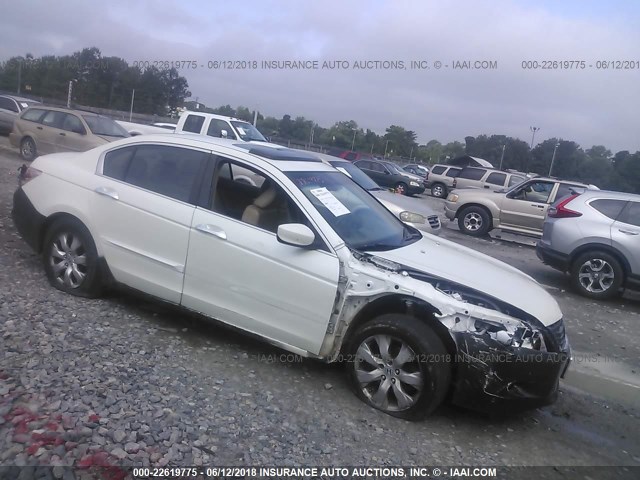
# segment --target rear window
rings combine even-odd
[[[475,168],[465,168],[459,173],[458,178],[468,179],[473,180],[479,180],[483,177],[486,172],[486,170]]]
[[[589,203],[590,206],[609,218],[615,220],[620,214],[627,202],[626,200],[608,199],[598,199]]]
[[[459,176],[462,169],[454,168],[450,168],[448,172],[446,174],[447,177],[455,178]]]
[[[205,117],[198,115],[188,115],[183,126],[183,131],[195,133],[200,133],[204,123]]]
[[[431,171],[432,174],[442,174],[446,169],[446,167],[442,166],[434,166]]]

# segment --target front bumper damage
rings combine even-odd
[[[535,351],[527,348],[507,347],[490,338],[467,332],[451,332],[457,348],[456,372],[452,395],[452,402],[470,409],[487,412],[496,411],[517,411],[551,404],[557,399],[559,380],[567,370],[570,360],[570,348],[565,341],[564,351],[552,352]]]

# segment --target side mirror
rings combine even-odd
[[[228,137],[228,133],[227,130],[223,129],[221,131],[221,137],[226,139]]]
[[[303,247],[309,247],[315,242],[315,236],[312,230],[305,225],[292,223],[293,224],[283,224],[278,226],[277,233],[277,238],[279,242],[292,246]]]

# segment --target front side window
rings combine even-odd
[[[419,231],[404,224],[380,203],[342,172],[288,172],[287,175],[302,192],[339,236],[352,248],[363,251],[390,250],[410,244],[421,238]]]
[[[71,132],[80,133],[80,134],[85,133],[85,129],[80,120],[77,116],[70,114],[66,114],[62,127],[63,129]]]
[[[130,137],[129,133],[122,127],[110,118],[93,115],[83,115],[83,118],[87,124],[92,133],[96,135],[116,137]]]
[[[361,160],[354,163],[358,168],[365,170],[373,170],[372,167],[373,162],[368,161],[364,160]]]
[[[555,183],[543,181],[536,181],[534,182],[530,182],[523,185],[514,191],[512,198],[520,200],[523,200],[540,203],[547,203]]]
[[[34,108],[30,108],[32,109],[27,110],[22,114],[21,118],[25,120],[37,122],[40,122],[43,116],[46,112],[45,110]]]
[[[519,184],[525,180],[525,178],[520,176],[514,175],[512,175],[509,181],[508,187],[511,187]]]
[[[219,119],[212,119],[207,130],[207,135],[218,138],[222,138],[237,139],[231,128],[227,122]],[[223,136],[223,131],[226,131],[226,136]]]
[[[212,211],[271,232],[276,233],[279,225],[290,223],[301,223],[310,226],[309,222],[295,203],[283,189],[272,179],[254,168],[221,158],[217,167],[214,182],[213,195],[210,203]]]
[[[375,162],[371,162],[371,170],[379,173],[383,173],[387,171],[386,167],[383,164]]]
[[[155,145],[140,145],[142,146],[124,148],[112,151],[105,156],[103,168],[103,174],[142,188],[185,202],[189,202],[193,191],[200,176],[207,156],[204,152],[184,148]]]
[[[485,182],[494,185],[503,186],[505,182],[506,178],[506,174],[497,172],[492,172],[488,177]]]
[[[200,115],[188,115],[183,126],[182,130],[186,132],[196,133],[200,133],[204,123],[205,117]]]

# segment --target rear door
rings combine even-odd
[[[541,180],[533,180],[524,184],[515,190],[511,192],[503,199],[500,216],[500,223],[502,227],[516,229],[526,233],[541,234],[543,224],[552,194],[556,186],[556,182]]]
[[[19,112],[18,104],[12,99],[5,97],[0,97],[0,130],[9,131],[13,128],[13,123]]]
[[[317,229],[279,181],[272,176],[240,161],[218,157],[216,169],[209,179],[213,185],[212,192],[195,211],[192,222],[182,304],[187,307],[272,340],[316,354],[320,351],[336,297],[339,268],[338,258],[320,237]],[[305,249],[280,243],[276,237],[277,226],[284,223],[304,223],[315,231],[319,241],[315,248]],[[254,179],[259,178],[255,186],[236,181],[233,171],[251,171]]]
[[[611,226],[611,233],[612,245],[625,256],[631,267],[631,273],[635,276],[640,276],[640,202],[634,201],[629,201],[618,218]]]
[[[507,174],[502,172],[491,172],[487,177],[483,184],[483,188],[493,190],[495,191],[504,188],[507,178]]]
[[[40,125],[36,126],[35,135],[35,139],[37,149],[39,154],[53,153],[58,151],[58,140],[60,136],[64,131],[62,127],[66,114],[63,112],[50,110],[43,117]]]
[[[106,153],[98,168],[98,180],[95,186],[91,207],[92,219],[98,233],[104,256],[115,279],[133,288],[178,304],[181,297],[191,222],[195,208],[195,193],[200,184],[209,154],[202,150],[164,145],[149,144],[119,148]]]

